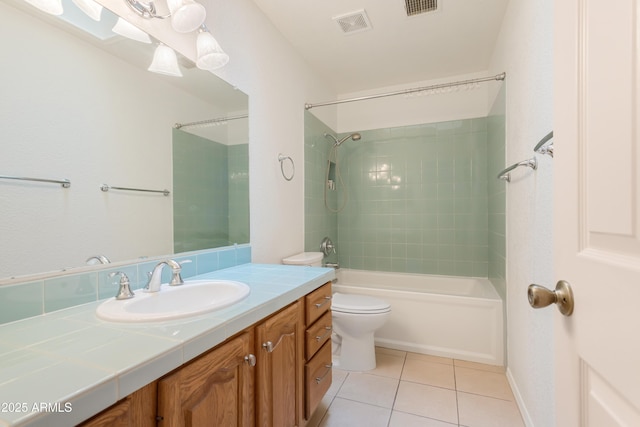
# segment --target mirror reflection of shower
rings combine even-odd
[[[342,179],[338,162],[338,147],[344,142],[349,139],[355,141],[359,141],[361,137],[360,133],[353,133],[344,137],[339,140],[331,134],[324,133],[325,138],[329,137],[334,142],[329,153],[326,172],[324,190],[324,203],[326,208],[333,213],[337,213],[343,210],[346,205],[348,198],[347,190]],[[337,185],[339,185],[342,192],[342,200],[335,209],[329,206],[327,195],[328,189],[337,190]]]

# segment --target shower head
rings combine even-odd
[[[352,139],[353,141],[357,141],[361,139],[361,134],[359,133],[354,133],[346,136],[339,140],[336,139],[333,135],[326,133],[324,135],[325,137],[329,136],[334,142],[334,146],[339,146],[345,141],[348,139]]]

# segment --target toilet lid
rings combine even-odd
[[[333,294],[331,310],[348,313],[358,313],[369,314],[382,313],[390,311],[390,304],[381,299],[369,296],[348,294],[343,294],[337,292]]]

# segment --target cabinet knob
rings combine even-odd
[[[256,356],[252,354],[250,354],[244,357],[244,361],[250,366],[252,367],[256,365]]]
[[[264,343],[263,342],[262,346],[266,351],[270,353],[273,352],[274,348],[273,343],[270,341],[268,341]]]

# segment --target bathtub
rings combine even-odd
[[[391,315],[388,321],[375,335],[376,346],[496,365],[504,365],[503,303],[490,281],[482,278],[472,278],[338,269],[337,281],[333,286],[334,292],[375,296],[391,303]]]

